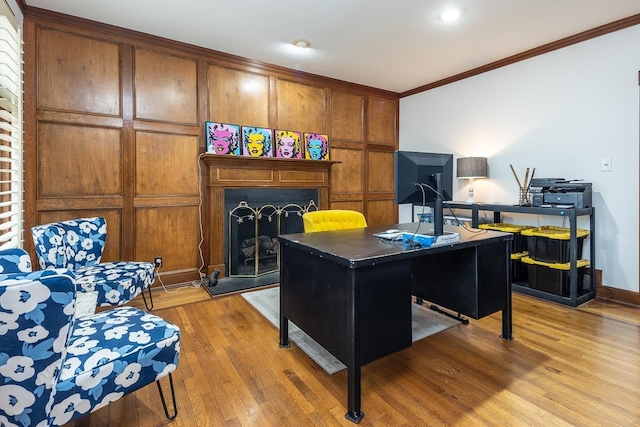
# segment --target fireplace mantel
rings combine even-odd
[[[209,186],[254,187],[275,187],[288,186],[299,187],[308,182],[323,184],[329,187],[329,174],[332,165],[341,162],[289,159],[267,158],[254,158],[239,156],[224,156],[212,154],[203,154],[202,158],[209,168]]]
[[[222,276],[226,275],[224,260],[224,219],[226,214],[224,210],[224,190],[230,188],[310,188],[318,190],[318,203],[320,209],[328,209],[330,197],[330,176],[331,166],[341,162],[326,160],[309,160],[266,158],[255,158],[239,156],[226,156],[211,154],[203,154],[200,158],[205,166],[203,173],[203,195],[204,199],[202,216],[205,245],[205,260],[208,260],[206,272],[208,276],[216,269],[220,271]]]

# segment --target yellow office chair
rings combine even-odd
[[[367,227],[367,223],[363,214],[357,211],[347,210],[323,210],[308,212],[303,215],[304,232],[314,232],[336,230],[346,229],[363,228]]]

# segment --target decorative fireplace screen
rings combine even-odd
[[[303,231],[302,215],[309,211],[317,210],[317,205],[313,199],[306,204],[289,203],[282,206],[268,203],[255,208],[243,200],[229,211],[227,244],[228,250],[228,276],[245,277],[256,277],[279,270],[278,257],[279,252],[277,235],[281,234],[294,233]]]

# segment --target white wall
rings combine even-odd
[[[474,181],[476,201],[516,204],[518,199],[518,187],[508,164],[513,165],[522,182],[526,167],[536,168],[536,176],[581,179],[593,183],[593,195],[596,214],[596,268],[603,270],[603,285],[637,292],[639,288],[638,266],[639,218],[639,98],[638,73],[640,69],[640,26],[635,26],[451,84],[401,99],[400,104],[400,150],[451,153],[455,157],[488,156],[490,179]],[[562,225],[562,217],[510,215],[502,216],[508,221],[538,225],[550,224]],[[468,180],[454,181],[454,200],[466,200]],[[612,158],[612,172],[600,172],[601,158]],[[410,220],[410,206],[400,206],[400,222]],[[577,226],[588,229],[587,218],[582,218]],[[582,258],[589,258],[587,244]]]

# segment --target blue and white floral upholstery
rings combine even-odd
[[[146,307],[150,309],[154,306],[151,297],[150,287],[154,280],[154,264],[149,262],[118,261],[114,262],[101,262],[106,239],[106,219],[99,217],[91,217],[34,226],[31,231],[40,269],[55,268],[67,268],[73,270],[78,284],[85,292],[98,291],[98,306],[121,306],[142,293]],[[149,290],[150,306],[142,291]]]
[[[65,270],[48,270],[29,273],[16,273],[2,274],[0,284],[0,426],[47,426],[48,410],[53,403],[55,388],[66,353],[66,343],[70,337],[73,312],[73,297],[75,290],[72,273]]]
[[[175,417],[177,410],[171,374],[178,366],[180,344],[180,332],[178,327],[156,316],[133,307],[121,307],[91,315],[74,319],[76,288],[73,271],[66,269],[50,269],[34,272],[18,271],[26,251],[22,253],[0,250],[0,264],[4,271],[0,273],[0,426],[35,426],[39,427],[61,425],[94,411],[152,382],[158,384],[165,414],[169,418]],[[169,375],[173,405],[173,415],[169,415],[162,391],[157,381]],[[11,270],[10,263],[18,261]]]
[[[13,249],[6,249],[2,251],[2,257],[0,257],[0,275],[8,273],[32,272],[31,259],[27,252],[19,248]]]

